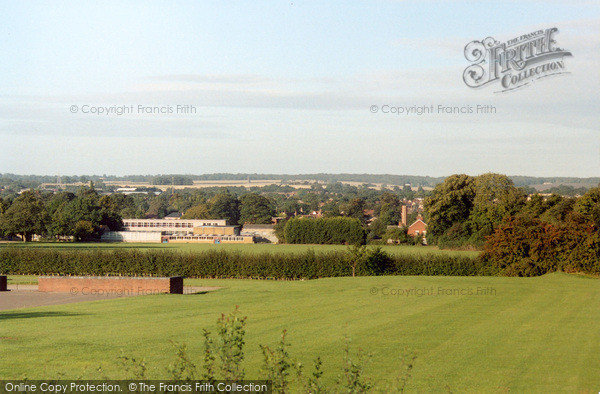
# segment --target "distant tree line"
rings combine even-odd
[[[0,199],[0,233],[6,236],[21,236],[23,240],[28,241],[35,235],[51,238],[72,237],[76,240],[82,241],[97,238],[104,227],[111,230],[118,230],[122,228],[122,220],[120,215],[117,201],[111,196],[99,196],[94,187],[88,188],[83,187],[76,193],[64,192],[55,194],[32,191],[26,191],[21,194],[12,202]]]
[[[193,185],[193,180],[191,177],[187,176],[175,175],[171,176],[167,175],[160,176],[156,176],[150,179],[150,184],[155,185]]]
[[[103,182],[115,181],[124,183],[131,182],[147,182],[153,185],[192,185],[194,181],[249,181],[252,186],[252,181],[270,179],[293,183],[309,184],[316,181],[322,184],[333,184],[343,182],[360,182],[370,185],[396,185],[400,188],[407,184],[424,187],[433,187],[443,182],[445,177],[416,176],[385,174],[325,174],[321,173],[313,174],[279,174],[215,173],[213,174],[191,175],[173,174],[151,175],[127,175],[123,176],[107,175],[94,175],[60,176],[61,184],[85,183],[94,182],[96,188],[106,191],[114,191],[114,187],[103,185]],[[525,187],[531,193],[535,192],[532,186],[538,186],[548,183],[565,189],[553,191],[558,194],[567,195],[561,193],[572,193],[571,188],[577,189],[576,193],[582,194],[581,189],[588,189],[600,183],[600,177],[588,178],[562,177],[538,177],[510,176],[516,187]],[[0,175],[0,197],[5,198],[24,189],[37,188],[44,183],[55,184],[59,177],[47,175],[23,175],[4,173]]]

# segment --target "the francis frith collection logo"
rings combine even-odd
[[[465,46],[464,54],[467,60],[473,63],[464,70],[463,79],[468,87],[477,88],[496,82],[500,84],[501,88],[498,92],[504,92],[523,87],[538,79],[553,75],[566,73],[564,57],[573,56],[570,52],[557,46],[555,39],[558,29],[554,27],[543,30],[539,30],[514,38],[502,43],[491,37],[486,38],[481,41],[472,41]]]

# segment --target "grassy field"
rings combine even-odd
[[[16,247],[38,248],[99,249],[109,250],[114,249],[132,248],[144,250],[169,249],[187,251],[224,250],[233,250],[245,253],[297,253],[312,249],[316,252],[339,251],[347,250],[348,247],[343,245],[311,245],[289,244],[206,244],[188,243],[174,244],[130,243],[42,243],[34,242],[24,243],[16,242],[6,243],[0,243],[0,248],[9,246]],[[461,255],[475,257],[480,253],[476,251],[463,251],[441,250],[433,246],[418,246],[398,245],[394,246],[386,245],[381,247],[387,252],[391,254],[442,254]]]
[[[169,341],[185,342],[194,359],[200,363],[202,355],[202,328],[212,329],[221,313],[231,312],[236,304],[247,318],[246,377],[257,377],[261,359],[259,344],[275,345],[283,329],[287,329],[291,355],[307,365],[318,355],[322,357],[328,382],[338,377],[342,361],[343,336],[347,333],[355,350],[360,347],[373,354],[366,371],[382,389],[386,380],[393,380],[400,365],[400,357],[405,350],[417,356],[408,388],[412,391],[497,392],[517,391],[538,392],[597,392],[600,388],[600,329],[600,283],[597,279],[557,273],[535,278],[469,277],[380,277],[336,278],[307,281],[188,280],[187,285],[224,286],[220,291],[195,295],[158,295],[0,312],[0,377],[5,378],[53,378],[57,376],[99,378],[96,368],[100,366],[107,377],[122,378],[124,374],[116,358],[122,353],[147,361],[149,377],[167,377],[166,367],[175,360],[175,349]],[[433,295],[390,295],[396,289],[433,289]],[[487,288],[488,295],[451,295],[446,292],[476,292]]]

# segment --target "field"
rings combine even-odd
[[[344,334],[350,336],[354,350],[361,348],[373,354],[365,372],[382,388],[397,375],[401,355],[406,351],[417,356],[408,386],[409,391],[500,392],[514,391],[557,392],[597,392],[600,388],[600,329],[600,287],[598,279],[557,273],[535,278],[473,277],[382,277],[334,278],[308,281],[188,280],[187,285],[222,286],[222,290],[198,295],[158,295],[0,312],[0,375],[4,378],[53,378],[62,374],[66,377],[125,377],[117,358],[122,353],[146,361],[149,377],[168,377],[166,367],[175,360],[175,349],[169,341],[185,342],[194,360],[199,363],[202,356],[202,328],[214,329],[219,314],[232,311],[236,304],[247,317],[246,369],[248,378],[257,377],[261,359],[259,344],[275,345],[283,329],[287,329],[291,355],[304,363],[309,371],[315,356],[322,356],[327,381],[332,382],[340,373]],[[433,295],[390,295],[397,289],[426,289]]]
[[[311,179],[297,180],[284,182],[280,179],[271,179],[251,180],[249,183],[247,179],[245,180],[194,180],[192,185],[153,185],[149,182],[104,181],[104,184],[108,186],[121,187],[154,187],[164,191],[174,189],[178,190],[192,188],[233,187],[263,187],[272,185],[285,186],[289,186],[298,189],[310,189],[314,183],[326,184],[322,181]],[[360,187],[368,182],[346,181],[339,181],[341,183],[357,187]],[[375,182],[368,188],[380,190],[384,184]],[[75,187],[84,186],[88,184],[80,183],[60,185]],[[404,187],[404,185],[385,184],[388,189],[392,190],[394,186]],[[41,187],[58,187],[53,183],[45,183]],[[423,190],[432,190],[432,187],[424,186]],[[418,191],[418,187],[411,187],[414,191]]]
[[[316,252],[343,251],[349,248],[343,245],[311,245],[289,244],[201,244],[187,243],[175,244],[131,243],[46,243],[32,242],[26,243],[18,242],[4,243],[0,243],[0,248],[10,246],[16,247],[41,248],[98,249],[103,249],[108,250],[112,249],[133,248],[143,250],[170,249],[185,251],[191,251],[222,250],[239,251],[243,253],[298,253],[313,249]],[[476,251],[464,251],[442,250],[432,246],[385,245],[381,247],[389,254],[440,254],[461,255],[475,257],[480,253]]]

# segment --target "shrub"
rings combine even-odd
[[[600,273],[600,237],[597,229],[593,223],[580,216],[572,215],[563,223],[551,224],[540,220],[526,217],[516,217],[505,220],[486,241],[484,252],[481,257],[483,264],[497,268],[503,274],[513,276],[534,276],[556,271],[575,271],[596,274]]]

